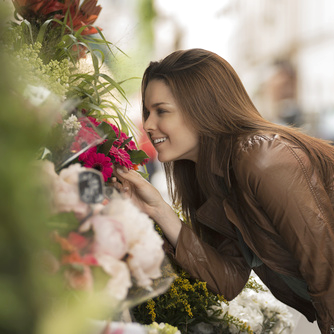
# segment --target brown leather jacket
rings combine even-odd
[[[308,157],[300,147],[277,135],[258,135],[242,139],[237,143],[231,158],[231,182],[233,197],[229,196],[224,199],[211,198],[197,210],[197,219],[201,227],[201,238],[184,223],[173,255],[176,261],[193,276],[207,282],[208,287],[215,292],[222,294],[230,300],[238,295],[248,280],[252,265],[246,259],[242,242],[251,253],[260,261],[253,269],[276,297],[276,298],[300,311],[311,321],[317,320],[322,333],[330,334],[334,323],[334,189],[326,192],[317,172],[312,165]],[[291,286],[286,284],[284,277],[293,277],[306,283],[310,300],[304,299]]]

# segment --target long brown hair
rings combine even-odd
[[[187,160],[181,160],[164,163],[169,191],[174,204],[181,204],[186,217],[194,218],[195,211],[209,196],[221,194],[222,190],[220,179],[213,171],[218,169],[224,171],[224,177],[228,178],[229,160],[232,153],[233,142],[239,135],[256,133],[262,131],[280,134],[288,138],[302,147],[318,169],[325,185],[334,173],[334,148],[328,143],[320,139],[313,138],[292,127],[280,126],[265,120],[256,109],[237,74],[228,62],[213,52],[201,49],[177,50],[159,62],[151,62],[143,75],[142,86],[143,120],[147,117],[145,110],[145,91],[149,82],[154,79],[164,81],[169,87],[185,117],[199,134],[199,154],[197,164]]]

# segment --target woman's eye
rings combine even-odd
[[[158,115],[161,114],[165,113],[166,111],[162,109],[158,108],[160,109],[157,109],[157,113]]]

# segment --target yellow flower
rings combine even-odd
[[[152,318],[152,322],[154,322],[156,318],[155,307],[155,301],[153,299],[149,299],[147,302],[147,306],[145,307],[149,310],[149,314],[150,314]]]

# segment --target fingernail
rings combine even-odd
[[[125,172],[121,169],[119,168],[116,169],[117,173],[121,174]]]

